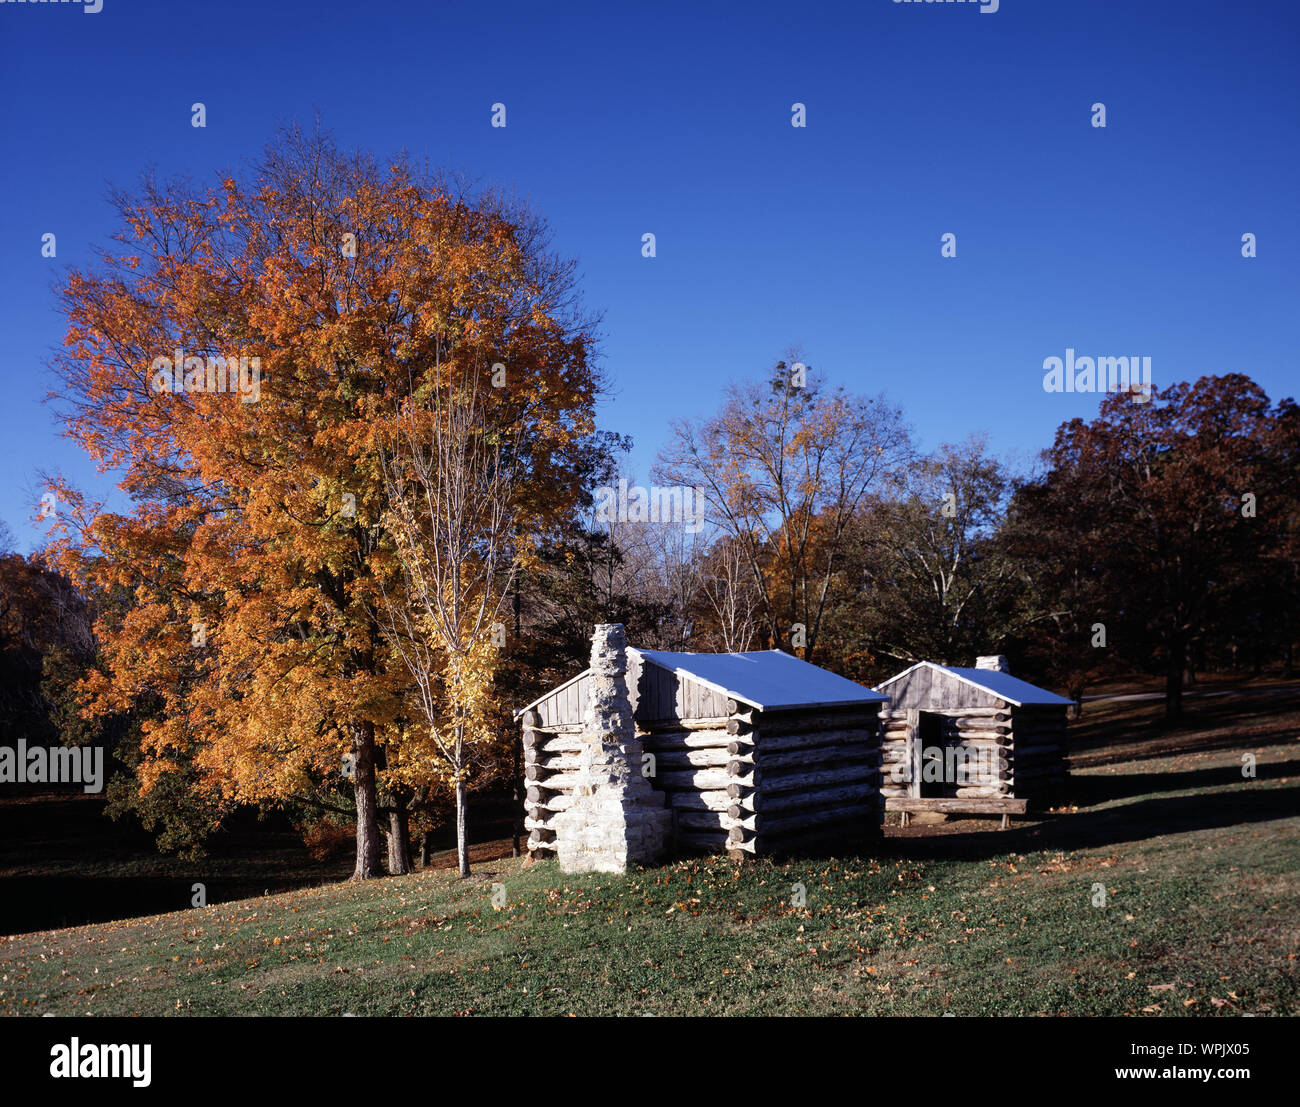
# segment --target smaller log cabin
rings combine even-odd
[[[954,667],[921,661],[876,687],[891,699],[887,714],[883,716],[881,791],[885,809],[902,811],[905,826],[912,811],[935,811],[1001,815],[1004,828],[1010,815],[1024,813],[1029,802],[1042,803],[1064,783],[1067,717],[1072,701],[1010,675],[1004,656],[980,657],[975,668]]]
[[[871,838],[881,833],[879,785],[880,712],[886,696],[779,650],[722,654],[651,651],[627,647],[627,685],[637,733],[645,752],[654,755],[651,784],[664,792],[672,817],[672,845],[677,852],[727,852],[735,857],[797,850],[831,841]],[[572,805],[588,695],[589,669],[514,713],[522,723],[529,856],[537,857],[556,850],[555,815]]]

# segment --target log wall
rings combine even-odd
[[[881,822],[878,705],[762,713],[734,700],[707,705],[727,712],[709,717],[636,720],[645,752],[654,756],[652,784],[666,793],[673,820],[675,847],[682,852],[720,852],[747,855],[790,849],[819,840],[879,834]],[[571,804],[582,723],[552,723],[533,709],[523,719],[526,824],[530,857],[543,856],[556,850],[553,818]]]
[[[734,760],[729,764],[728,805],[719,825],[726,833],[725,849],[736,855],[782,852],[821,841],[878,835],[881,827],[879,705],[873,703],[844,708],[811,708],[785,712],[760,712],[738,704],[728,728],[737,736],[729,748]]]
[[[954,706],[927,712],[939,717],[938,744],[944,751],[946,777],[948,768],[956,769],[951,778],[926,787],[926,794],[941,797],[969,798],[1041,798],[1065,781],[1066,715],[1063,707],[1032,706],[1016,707],[997,699],[985,706]],[[895,708],[882,717],[882,766],[881,793],[883,797],[920,797],[924,767],[921,754],[922,737],[920,711]]]

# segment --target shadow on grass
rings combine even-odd
[[[1107,802],[1153,794],[1207,788],[1227,788],[1236,785],[1248,785],[1252,782],[1242,775],[1242,764],[1165,773],[1072,774],[1069,779],[1066,802],[1084,807],[1093,807]],[[1256,780],[1275,780],[1291,777],[1300,777],[1300,759],[1256,765]]]
[[[1163,719],[1163,704],[1125,704],[1121,710],[1110,710],[1100,718],[1085,717],[1069,724],[1069,749],[1075,764],[1098,764],[1163,757],[1181,752],[1257,747],[1296,739],[1294,721],[1285,717],[1300,711],[1300,696],[1290,693],[1252,698],[1230,696],[1192,701],[1181,720],[1170,724]],[[1205,732],[1228,727],[1228,732],[1214,737]]]
[[[1243,781],[1237,772],[1237,789],[1204,795],[1152,797],[1118,807],[1051,816],[1041,823],[1012,827],[1005,831],[993,830],[918,837],[888,837],[883,846],[889,856],[935,859],[942,858],[986,859],[1014,852],[1085,849],[1140,841],[1164,835],[1258,823],[1300,815],[1300,786],[1279,788],[1253,788],[1254,781]],[[1205,770],[1216,776],[1221,770]]]

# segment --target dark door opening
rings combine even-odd
[[[918,721],[916,738],[919,748],[916,761],[920,771],[918,795],[922,798],[935,798],[954,795],[955,783],[946,780],[945,751],[942,730],[942,716],[936,712],[920,711]]]

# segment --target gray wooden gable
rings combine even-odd
[[[629,650],[627,681],[635,719],[641,723],[670,719],[722,718],[728,715],[726,695],[681,673],[667,671],[657,665],[645,663],[635,652]],[[590,672],[586,671],[571,679],[519,711],[517,716],[530,707],[538,712],[541,727],[576,725],[582,722],[589,692]]]
[[[911,709],[926,711],[965,707],[990,707],[1002,704],[1003,700],[983,688],[962,680],[937,665],[921,664],[876,687],[891,698],[893,712]]]

